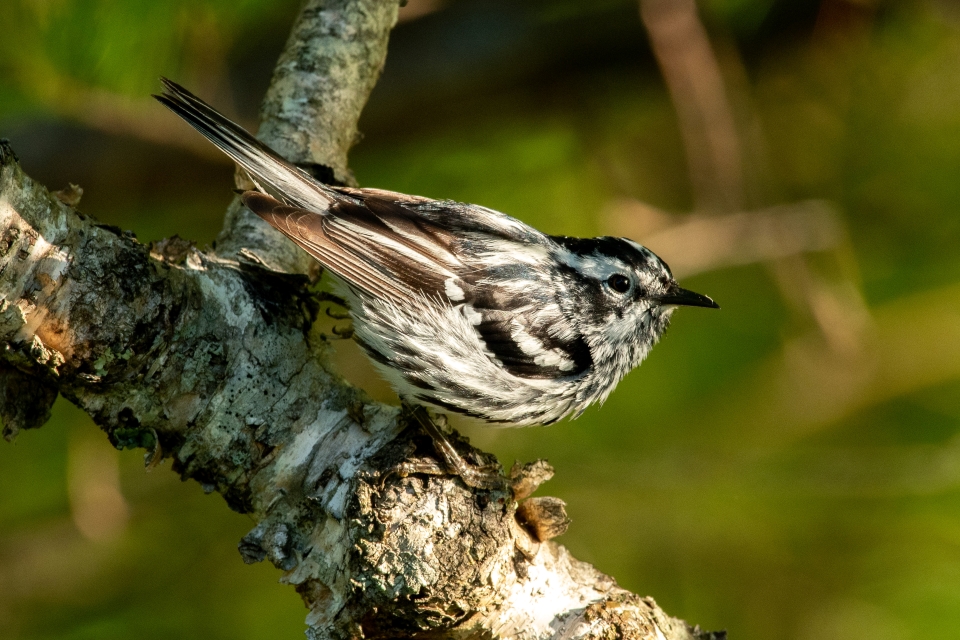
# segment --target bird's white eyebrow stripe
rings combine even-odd
[[[556,258],[561,262],[574,269],[583,275],[598,280],[605,280],[614,273],[621,273],[629,277],[634,271],[620,259],[598,254],[580,255],[574,253],[562,247],[556,254]]]

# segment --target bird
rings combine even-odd
[[[354,188],[321,183],[174,81],[162,78],[164,91],[154,97],[212,142],[246,172],[255,188],[241,193],[242,204],[308,253],[335,277],[338,294],[346,301],[354,328],[354,338],[375,366],[430,433],[447,468],[459,470],[466,481],[487,485],[484,473],[470,470],[428,417],[425,408],[469,415],[494,426],[546,425],[567,417],[578,417],[589,406],[603,402],[626,374],[639,365],[668,328],[673,312],[680,306],[720,308],[711,298],[680,287],[665,261],[636,241],[615,237],[581,238],[547,234],[505,214],[483,206],[411,195],[375,188]]]

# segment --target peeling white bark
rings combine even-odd
[[[41,427],[58,392],[89,413],[117,448],[144,447],[148,466],[167,456],[178,473],[222,494],[231,508],[251,514],[258,524],[239,544],[246,562],[268,559],[283,572],[282,581],[295,586],[308,608],[309,638],[475,637],[548,638],[718,638],[665,615],[655,604],[618,588],[613,580],[571,557],[562,546],[534,538],[557,529],[529,522],[563,506],[554,501],[528,511],[526,524],[518,523],[516,498],[524,498],[551,473],[543,463],[515,472],[517,492],[470,490],[456,477],[400,476],[384,473],[414,455],[432,455],[431,443],[396,408],[374,403],[328,369],[328,340],[313,326],[319,304],[307,288],[309,264],[233,206],[217,254],[203,253],[175,238],[147,247],[76,212],[24,175],[7,143],[0,143],[0,413],[8,439],[22,428]],[[266,105],[264,129],[279,141],[292,126],[289,154],[343,172],[359,112],[380,70],[397,5],[381,0],[311,0],[300,17]],[[489,457],[452,436],[461,454],[485,461]],[[312,56],[332,62],[303,71]]]

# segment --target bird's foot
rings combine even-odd
[[[334,325],[331,329],[331,332],[339,339],[343,339],[347,340],[353,338],[354,331],[352,325],[348,325],[344,328],[340,328]]]
[[[384,479],[394,474],[404,477],[417,473],[429,475],[453,475],[461,478],[466,485],[472,488],[484,490],[506,489],[510,483],[502,473],[499,463],[479,466],[470,464],[459,454],[424,408],[420,406],[406,406],[405,408],[409,416],[415,420],[432,439],[439,461],[421,458],[405,461],[392,468],[384,475]]]

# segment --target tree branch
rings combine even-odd
[[[222,494],[231,508],[251,515],[258,524],[239,544],[245,562],[270,560],[305,599],[310,638],[437,636],[540,638],[717,638],[667,616],[652,602],[618,588],[613,580],[571,557],[562,546],[538,538],[557,528],[530,521],[563,511],[557,499],[534,498],[518,521],[516,496],[506,491],[470,490],[453,477],[399,477],[385,473],[403,460],[432,453],[430,442],[396,408],[372,402],[327,369],[329,340],[313,325],[319,304],[307,285],[308,264],[232,207],[216,254],[204,253],[176,237],[148,247],[73,210],[23,173],[7,143],[0,143],[0,382],[5,436],[43,424],[57,391],[89,414],[118,448],[145,448],[147,466],[169,457],[178,473]],[[325,164],[342,178],[359,111],[379,72],[397,5],[383,0],[308,2],[282,59],[265,105],[262,136],[297,160]],[[543,462],[513,471],[521,494],[529,494],[552,473]],[[463,456],[487,462],[490,458],[455,435],[451,438]]]

